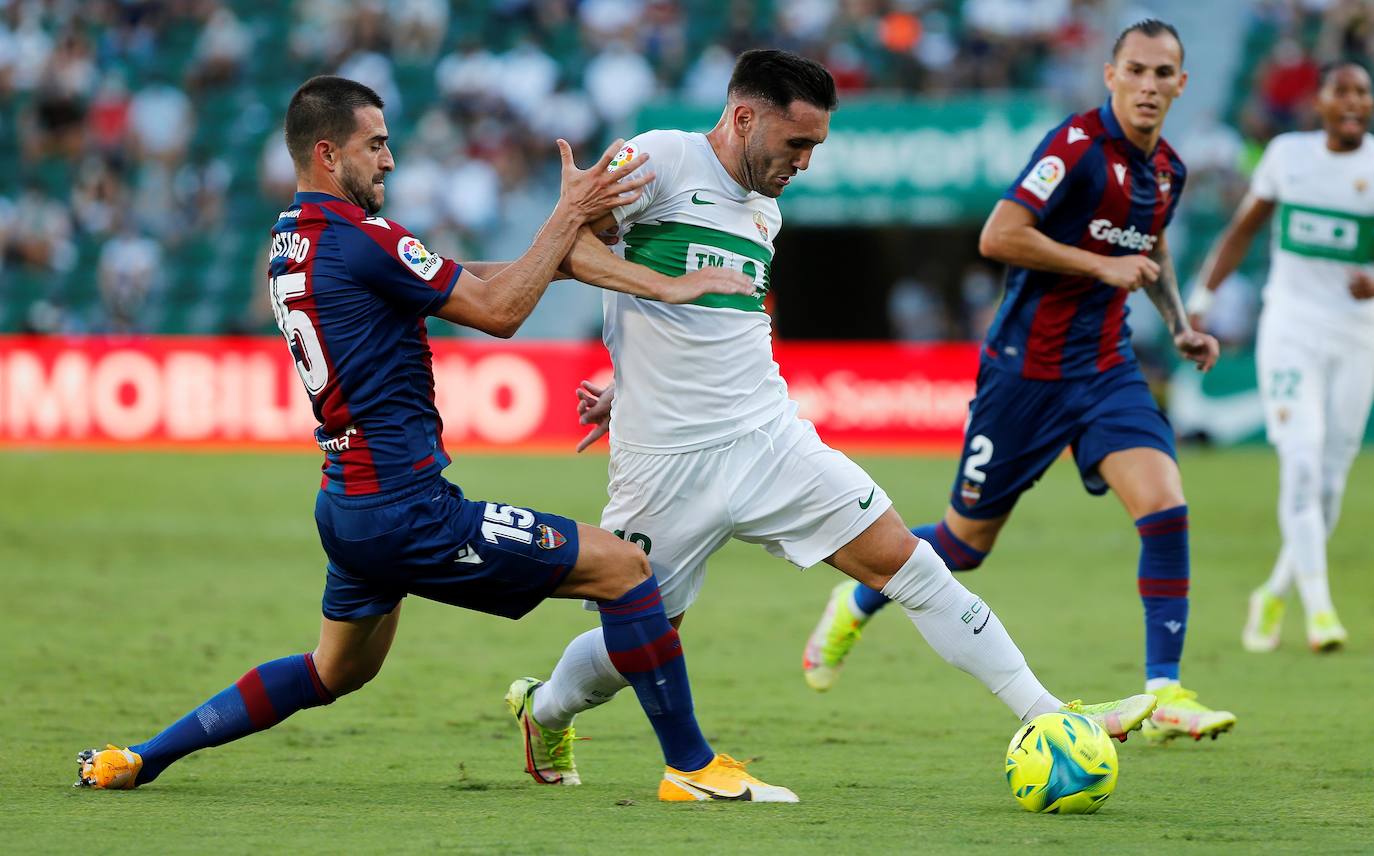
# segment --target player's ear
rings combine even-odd
[[[1104,84],[1109,91],[1113,89],[1115,76],[1115,67],[1113,62],[1108,62],[1104,64],[1103,74],[1104,72]]]
[[[732,119],[735,130],[741,135],[747,135],[753,126],[757,119],[756,112],[752,106],[746,103],[740,103],[734,106]]]
[[[325,140],[320,140],[315,143],[314,152],[317,161],[323,165],[325,169],[331,172],[337,167],[339,159],[339,152],[332,142]]]
[[[1178,94],[1182,94],[1186,86],[1188,79],[1188,71],[1180,71],[1178,85]]]

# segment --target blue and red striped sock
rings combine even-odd
[[[143,767],[136,780],[140,786],[151,782],[168,766],[186,755],[203,748],[221,745],[275,725],[300,709],[329,704],[335,699],[318,677],[311,653],[293,655],[265,663],[249,671],[238,680],[146,742],[129,747],[143,758]]]
[[[1178,681],[1179,666],[1185,639],[1189,607],[1188,596],[1190,571],[1187,505],[1182,505],[1145,516],[1135,521],[1141,541],[1138,575],[1138,586],[1144,609],[1146,653],[1146,679]]]
[[[711,762],[715,754],[702,734],[695,718],[688,676],[679,635],[666,618],[656,578],[651,576],[616,600],[599,605],[605,643],[612,663],[633,688],[659,740],[667,765],[682,771],[697,771]]]
[[[941,521],[935,524],[926,524],[915,527],[911,530],[917,537],[929,543],[951,571],[967,571],[979,567],[986,556],[986,552],[977,550],[960,539]],[[860,584],[853,594],[853,607],[870,616],[887,603],[888,599],[880,593]]]

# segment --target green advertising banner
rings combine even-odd
[[[814,225],[897,224],[943,225],[980,223],[1026,163],[1044,134],[1069,112],[1026,98],[966,98],[955,100],[899,99],[843,100],[833,117],[828,140],[815,151],[810,168],[779,199],[783,215],[790,223]],[[639,113],[635,131],[660,128],[706,131],[715,125],[720,111],[663,102],[651,104]]]

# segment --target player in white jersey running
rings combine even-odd
[[[882,490],[859,466],[821,442],[810,422],[802,420],[772,357],[770,316],[764,311],[775,239],[782,224],[776,200],[826,137],[836,99],[833,78],[820,64],[786,52],[756,49],[738,57],[722,119],[708,135],[652,130],[631,139],[611,166],[647,151],[657,173],[638,200],[592,229],[617,228],[624,242],[624,260],[609,253],[587,232],[564,265],[576,278],[595,283],[662,274],[676,277],[708,265],[730,267],[755,279],[752,297],[710,298],[679,306],[645,300],[606,299],[604,337],[615,367],[614,392],[584,385],[583,419],[611,433],[610,498],[600,525],[643,547],[659,579],[665,611],[676,627],[701,589],[707,558],[732,538],[756,544],[802,568],[824,561],[901,604],[928,642],[945,660],[977,677],[1022,720],[1062,709],[1085,711],[1119,739],[1138,727],[1156,705],[1151,694],[1093,706],[1063,702],[1045,690],[989,606],[957,582],[933,549],[910,532]],[[574,638],[546,684],[529,677],[513,682],[507,700],[522,729],[527,770],[540,783],[578,782],[571,753],[574,715],[608,700],[625,685],[598,629]],[[685,773],[675,782],[666,778],[659,797],[684,800],[739,799],[740,795],[715,791]],[[640,656],[655,657],[655,640],[646,640]]]
[[[1276,211],[1270,269],[1258,331],[1257,364],[1269,440],[1280,458],[1279,514],[1282,548],[1269,580],[1253,592],[1242,640],[1247,651],[1272,651],[1279,645],[1284,599],[1295,581],[1306,614],[1308,643],[1316,651],[1338,650],[1348,637],[1337,617],[1328,587],[1326,543],[1336,525],[1348,472],[1361,444],[1374,395],[1374,139],[1368,132],[1374,104],[1369,73],[1357,63],[1343,62],[1327,69],[1316,100],[1323,130],[1282,134],[1270,142],[1253,177],[1250,192],[1203,266],[1200,286],[1190,300],[1190,315],[1205,316],[1213,291],[1238,267],[1255,235]]]

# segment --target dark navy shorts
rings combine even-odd
[[[322,608],[327,619],[346,620],[390,613],[407,594],[514,619],[521,617],[551,595],[569,573],[579,555],[576,523],[567,518],[500,503],[464,499],[461,489],[439,476],[400,490],[365,496],[350,496],[319,492],[314,517],[328,561]]]
[[[1151,395],[1137,364],[1131,362],[1090,377],[1046,381],[1026,379],[1014,373],[980,364],[975,397],[971,403],[962,456],[951,493],[951,506],[962,515],[975,519],[991,519],[1010,513],[1020,495],[1034,485],[1067,446],[1071,448],[1085,488],[1094,495],[1104,494],[1108,488],[1097,467],[1109,453],[1134,448],[1154,448],[1176,458],[1173,429]]]

